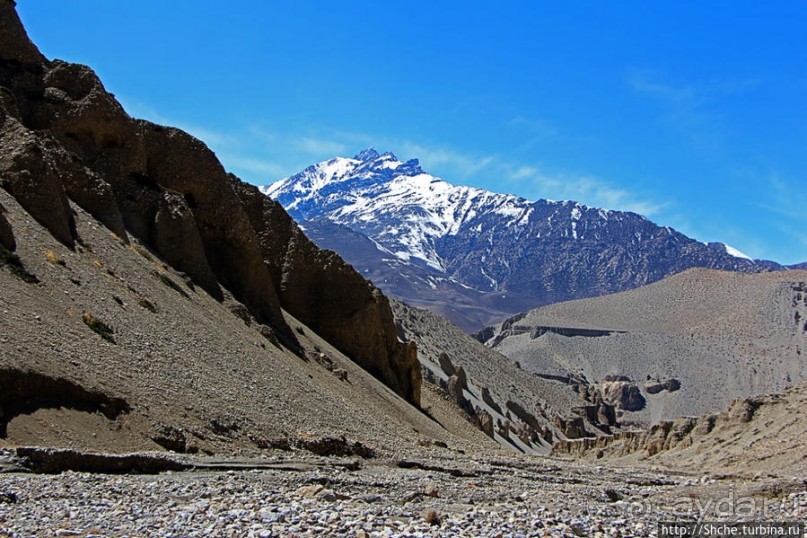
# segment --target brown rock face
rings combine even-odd
[[[16,198],[26,211],[50,231],[55,238],[66,245],[72,247],[76,236],[75,225],[66,194],[60,179],[59,164],[63,153],[52,138],[38,135],[27,129],[10,115],[2,114],[0,130],[0,185]]]
[[[404,344],[398,341],[391,310],[386,297],[333,252],[319,249],[307,238],[279,204],[266,197],[256,188],[231,177],[232,183],[240,198],[258,238],[265,262],[268,266],[283,308],[309,326],[400,395],[415,405],[420,403],[421,373],[414,343]]]
[[[269,273],[265,265],[255,232],[221,164],[204,143],[182,131],[141,122],[148,161],[146,175],[163,187],[182,193],[193,212],[207,259],[220,281],[254,312],[258,318],[278,327],[285,326],[280,310],[280,305]]]
[[[166,261],[174,267],[186,273],[205,290],[215,297],[220,293],[216,278],[208,264],[204,248],[194,217],[183,196],[175,192],[168,191],[160,193],[157,211],[154,217],[153,235],[153,243],[156,249]]]

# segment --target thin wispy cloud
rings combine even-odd
[[[291,138],[292,145],[297,149],[313,155],[327,155],[332,156],[344,154],[349,149],[346,144],[334,140],[317,138],[309,136]]]
[[[118,97],[119,100],[128,114],[135,118],[147,120],[157,124],[174,127],[186,132],[199,139],[212,148],[223,148],[229,146],[235,145],[239,143],[239,136],[209,127],[175,119],[167,116],[147,106],[135,101],[131,101]]]
[[[605,180],[589,175],[575,175],[567,172],[557,173],[545,172],[540,166],[495,155],[480,156],[444,148],[429,148],[419,144],[405,143],[401,145],[407,154],[419,156],[427,169],[431,166],[447,169],[450,173],[444,174],[448,180],[454,183],[484,178],[495,181],[501,185],[501,192],[518,193],[533,200],[544,198],[560,200],[576,200],[591,206],[635,212],[650,217],[669,207],[668,204],[642,199],[636,194],[614,186]]]
[[[228,169],[231,169],[239,174],[244,175],[251,178],[256,177],[265,178],[265,180],[274,180],[289,174],[286,167],[270,160],[234,154],[224,153],[219,156],[222,162],[226,163]]]
[[[404,154],[417,156],[426,166],[448,166],[462,176],[467,177],[478,174],[495,163],[495,157],[490,155],[478,156],[455,151],[450,149],[435,147],[430,147],[408,141],[404,141],[398,146]]]
[[[721,100],[750,91],[757,87],[760,83],[758,79],[726,78],[696,81],[689,81],[685,84],[677,84],[657,72],[646,70],[631,70],[626,77],[626,82],[629,88],[636,93],[655,100],[663,107],[665,120],[683,136],[691,147],[700,153],[710,155],[721,152],[728,145],[726,141],[727,128],[719,106]]]
[[[639,199],[635,193],[615,187],[606,181],[592,176],[577,176],[566,173],[556,174],[545,174],[535,167],[521,166],[512,169],[505,177],[512,183],[521,183],[521,191],[527,183],[529,191],[534,193],[533,199],[543,198],[578,201],[590,206],[634,212],[649,217],[654,215],[667,208],[668,204]]]
[[[539,165],[493,154],[480,155],[451,148],[379,136],[368,133],[334,130],[321,130],[316,136],[309,133],[280,133],[264,126],[255,125],[245,126],[235,132],[224,132],[174,120],[146,107],[129,104],[126,109],[132,114],[163,124],[176,126],[199,138],[215,150],[225,167],[255,183],[265,184],[293,174],[317,160],[340,156],[350,157],[357,150],[373,144],[378,149],[395,151],[408,158],[418,158],[427,171],[445,176],[447,180],[456,184],[474,183],[481,179],[496,180],[501,186],[500,192],[518,193],[534,200],[542,198],[579,201],[592,206],[636,212],[650,217],[662,209],[665,205],[640,199],[628,191],[614,187],[606,181],[592,176],[577,176],[567,173],[547,173]],[[541,120],[517,116],[508,121],[508,125],[548,136],[555,133],[550,124]],[[284,151],[277,151],[280,143]]]
[[[521,115],[518,115],[507,121],[505,125],[510,128],[520,129],[526,132],[533,141],[543,141],[560,136],[560,129],[552,121],[542,118],[529,117]]]

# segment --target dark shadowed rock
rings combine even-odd
[[[170,471],[181,471],[189,469],[192,465],[180,462],[164,456],[145,454],[101,454],[51,448],[31,447],[21,447],[16,449],[17,456],[22,467],[36,473],[56,474],[68,471],[91,473],[120,474],[126,473],[149,474],[154,474]]]
[[[0,245],[10,251],[15,250],[16,244],[11,226],[4,214],[5,210],[1,204],[0,207]]]
[[[0,60],[17,62],[23,64],[38,64],[44,62],[45,58],[41,55],[35,45],[30,41],[24,28],[15,10],[15,3],[11,1],[2,1],[0,5],[0,35],[2,35],[2,45],[0,45]]]
[[[446,375],[449,376],[455,375],[456,371],[455,367],[446,353],[442,352],[438,357],[438,360],[441,368]]]
[[[490,393],[489,389],[486,387],[482,387],[482,400],[492,409],[498,413],[502,415],[502,410],[500,405],[494,400]]]
[[[461,366],[457,368],[455,375],[458,376],[457,377],[461,387],[466,390],[468,389],[467,379],[467,375],[465,372],[464,368]]]
[[[157,212],[154,218],[153,241],[155,248],[167,262],[177,269],[186,273],[205,290],[214,290],[213,296],[218,295],[218,284],[215,276],[207,261],[203,244],[192,212],[183,196],[175,192],[166,191],[160,194]]]
[[[646,401],[637,385],[623,376],[614,377],[610,377],[599,385],[604,400],[614,405],[618,410],[631,411],[639,411],[645,407]]]
[[[75,225],[66,194],[60,180],[58,144],[51,138],[44,135],[38,135],[27,129],[11,116],[3,114],[0,127],[0,185],[16,198],[26,211],[50,231],[55,238],[72,248],[76,236]]]

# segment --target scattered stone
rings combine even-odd
[[[325,490],[324,486],[317,484],[311,484],[313,485],[304,486],[297,489],[295,493],[300,496],[304,498],[312,498],[316,496],[321,492]]]
[[[424,494],[429,497],[439,497],[439,489],[437,485],[433,483],[430,483],[425,486],[424,490]]]
[[[428,510],[424,516],[424,520],[429,524],[433,526],[437,526],[441,525],[442,519],[439,514],[436,510]]]

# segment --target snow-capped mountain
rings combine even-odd
[[[513,196],[493,193],[475,188],[455,186],[424,172],[416,159],[401,163],[392,153],[379,154],[372,148],[363,151],[352,159],[338,157],[308,168],[299,174],[283,180],[262,189],[264,193],[278,200],[298,222],[321,218],[345,225],[371,238],[396,258],[444,272],[451,263],[441,257],[437,244],[443,238],[456,235],[481,214],[493,214],[500,218],[502,226],[522,226],[531,212],[528,201]]]
[[[388,293],[416,305],[431,307],[471,331],[503,316],[552,302],[598,295],[640,286],[693,266],[755,272],[766,268],[723,243],[702,244],[668,227],[660,227],[638,214],[589,207],[575,202],[529,201],[519,197],[451,184],[424,172],[416,159],[402,162],[392,153],[380,154],[370,147],[351,159],[339,157],[309,167],[295,175],[262,188],[263,192],[281,203],[319,245],[336,251]]]

